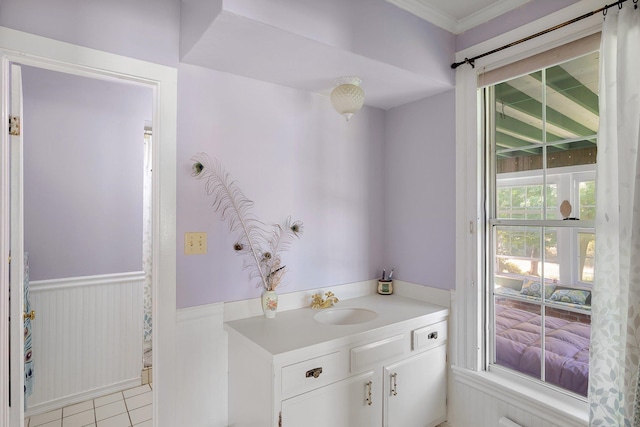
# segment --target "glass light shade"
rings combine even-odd
[[[360,86],[361,80],[358,78],[351,77],[347,78],[338,79],[338,84],[332,91],[330,95],[331,102],[336,111],[345,117],[347,121],[362,107],[364,100],[364,92]]]

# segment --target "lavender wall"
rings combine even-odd
[[[201,183],[190,178],[190,155],[202,150],[218,157],[256,203],[256,213],[266,221],[277,221],[290,214],[305,221],[306,234],[285,257],[292,269],[283,292],[374,278],[384,263],[398,267],[397,278],[432,286],[450,288],[453,282],[454,154],[454,113],[452,92],[385,112],[367,107],[348,124],[336,117],[325,97],[190,66],[178,64],[180,2],[176,0],[103,1],[99,0],[3,0],[0,4],[0,25],[123,55],[179,67],[178,180],[178,237],[188,230],[209,232],[209,255],[184,257],[181,236],[178,245],[178,307],[183,307],[258,296],[259,291],[250,284],[241,266],[242,260],[229,250],[234,240],[204,199]],[[343,2],[318,3],[306,0],[298,6],[315,8],[311,17],[323,17],[318,37],[337,38],[336,45],[420,72],[431,72],[445,80],[454,78],[449,68],[453,43],[460,50],[566,6],[576,1],[533,2],[456,37],[382,1],[353,0],[348,15],[333,16]],[[227,0],[228,7],[250,7],[261,14],[255,1]],[[308,25],[310,17],[303,20],[287,19],[288,25]],[[291,5],[290,0],[280,0],[271,6]],[[345,34],[343,23],[355,31]]]
[[[333,110],[327,97],[189,65],[180,65],[179,70],[178,138],[178,180],[177,232],[179,241],[177,265],[178,308],[257,297],[262,292],[249,282],[248,272],[242,269],[242,257],[235,254],[231,246],[236,242],[227,225],[210,207],[211,201],[205,197],[203,182],[191,177],[191,156],[202,150],[219,159],[247,196],[255,202],[254,213],[264,222],[278,222],[291,215],[305,223],[304,237],[294,243],[291,251],[284,253],[284,263],[291,267],[280,293],[371,279],[378,274],[382,259],[383,223],[382,191],[383,187],[382,153],[384,141],[384,110],[365,107],[348,123]],[[186,231],[208,232],[208,254],[184,256],[183,237]]]
[[[395,277],[401,280],[443,289],[454,289],[455,283],[455,90],[389,110],[386,115],[385,153],[384,168],[386,172],[385,187],[385,233],[384,258],[387,268],[396,267]]]
[[[580,0],[556,0],[552,1],[530,1],[519,7],[487,22],[470,29],[456,37],[456,51],[459,51],[497,36],[512,30],[548,15],[559,10],[569,6]]]
[[[0,26],[6,27],[70,43],[175,67],[178,61],[179,24],[180,18],[180,0],[174,0],[1,0],[0,5]]]
[[[97,80],[24,66],[23,71],[24,198],[25,246],[30,255],[30,275],[32,280],[39,280],[136,271],[142,270],[142,191],[143,135],[145,120],[151,120],[152,90],[141,87]]]

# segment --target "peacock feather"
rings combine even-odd
[[[280,282],[285,272],[285,266],[281,265],[280,253],[289,249],[293,239],[302,236],[303,224],[299,221],[292,222],[289,216],[283,224],[265,224],[254,216],[251,211],[254,203],[246,197],[237,184],[224,169],[216,159],[211,159],[206,153],[199,153],[192,158],[194,162],[192,176],[205,180],[205,193],[212,198],[212,206],[215,211],[221,213],[221,220],[228,220],[230,231],[238,234],[238,240],[234,245],[234,251],[245,255],[244,267],[249,270],[251,279],[259,279],[258,284],[266,290],[274,290]]]

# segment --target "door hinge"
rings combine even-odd
[[[18,116],[9,116],[9,134],[13,136],[18,136],[21,134],[20,129],[20,117]]]
[[[280,427],[282,427],[282,414],[280,410],[279,414],[279,418],[278,425]]]

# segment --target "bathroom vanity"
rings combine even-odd
[[[229,336],[229,425],[239,427],[277,426],[292,427],[370,427],[374,426],[423,427],[435,426],[446,420],[446,353],[448,308],[393,295],[372,295],[339,302],[335,307],[322,310],[306,308],[280,312],[274,320],[260,316],[227,322],[224,327]]]

